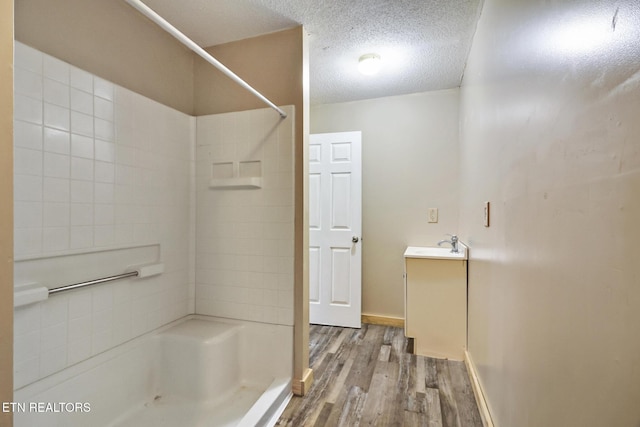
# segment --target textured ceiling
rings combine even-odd
[[[229,42],[289,28],[302,24],[310,36],[310,87],[312,104],[331,103],[450,88],[459,86],[478,17],[480,0],[337,0],[331,1],[301,0],[145,0],[146,4],[203,47]],[[363,54],[373,52],[382,56],[383,69],[376,76],[363,76],[357,70],[357,60]]]

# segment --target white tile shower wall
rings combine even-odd
[[[194,178],[195,119],[122,88],[20,43],[15,44],[15,258],[20,259],[92,251],[112,247],[159,243],[165,268],[163,275],[133,285],[118,282],[56,296],[43,303],[17,309],[15,313],[15,388],[21,387],[192,312],[194,308],[193,246]]]
[[[293,174],[293,158],[294,108],[287,107],[288,118],[282,119],[271,108],[198,117],[196,128],[197,213],[196,262],[196,313],[238,319],[293,326],[294,211]],[[261,189],[209,189],[213,162],[261,161],[263,184]]]

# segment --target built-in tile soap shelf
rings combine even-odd
[[[209,188],[216,189],[254,189],[262,187],[262,166],[260,160],[253,160],[249,161],[240,161],[218,162],[212,164],[212,177],[210,181]]]

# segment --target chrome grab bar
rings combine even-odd
[[[48,294],[51,295],[57,293],[89,286],[93,285],[122,279],[139,275],[139,271],[130,272],[121,274],[98,279],[58,287],[49,289]]]

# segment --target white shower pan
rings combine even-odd
[[[290,387],[291,358],[288,351],[283,355],[282,348],[292,348],[291,328],[252,322],[234,321],[203,316],[189,316],[156,331],[142,336],[14,392],[14,402],[25,402],[28,410],[31,403],[83,403],[89,411],[32,412],[28,411],[14,413],[14,427],[31,426],[98,426],[121,427],[135,426],[192,427],[247,427],[272,425],[291,395]]]

